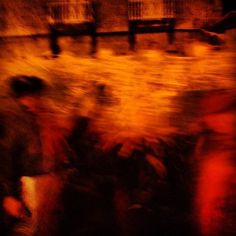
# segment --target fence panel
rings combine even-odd
[[[173,18],[174,16],[175,9],[174,1],[172,0],[129,0],[128,5],[128,12],[129,20],[149,20],[156,19],[169,18]]]
[[[64,1],[50,2],[48,5],[48,20],[50,24],[61,23],[69,24],[78,23],[89,22],[93,21],[92,12],[92,8],[91,4],[89,0],[79,0],[77,1]]]

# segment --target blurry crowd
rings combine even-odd
[[[107,149],[103,149],[99,144],[100,134],[93,129],[91,118],[72,115],[59,115],[51,110],[46,105],[43,98],[47,90],[47,84],[43,79],[33,76],[22,75],[9,78],[9,87],[12,99],[22,114],[20,119],[14,118],[20,128],[16,129],[9,124],[7,115],[0,113],[0,235],[62,236],[67,235],[75,236],[80,235],[164,235],[233,235],[236,231],[233,221],[236,220],[235,181],[235,108],[235,91],[215,91],[202,98],[199,104],[198,118],[188,127],[188,134],[173,134],[168,141],[157,138],[152,144],[143,138],[136,145],[127,149],[125,143],[116,143]]]

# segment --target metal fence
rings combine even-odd
[[[52,1],[48,3],[48,19],[49,23],[53,24],[60,23],[69,24],[73,24],[87,22],[91,22],[93,21],[92,6],[90,1],[88,0],[81,0],[73,1],[67,0],[69,1]]]
[[[174,0],[129,0],[128,3],[128,14],[129,20],[149,20],[167,18],[171,18],[175,17],[175,9]]]

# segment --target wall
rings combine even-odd
[[[46,10],[46,4],[47,0],[0,0],[0,36],[21,35],[44,34],[48,33]],[[201,27],[205,22],[206,24],[205,17],[207,16],[209,22],[212,22],[221,16],[222,9],[220,0],[173,0],[176,2],[184,4],[184,7],[182,11],[177,9],[176,12],[178,19],[177,28],[196,28]],[[128,0],[93,0],[96,6],[98,25],[97,32],[105,32],[128,31],[128,11],[127,6]]]
[[[10,0],[6,1],[4,0],[0,0],[0,36],[19,35],[25,35],[38,34],[47,33],[47,24],[45,10],[46,12],[45,4],[46,0]]]

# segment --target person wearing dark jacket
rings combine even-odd
[[[71,123],[65,119],[56,119],[57,114],[50,111],[43,99],[46,88],[46,84],[43,79],[33,76],[20,75],[9,78],[10,91],[17,110],[10,115],[5,120],[3,136],[1,139],[2,146],[1,147],[0,175],[1,197],[1,206],[6,217],[12,217],[15,224],[10,227],[9,235],[56,235],[56,214],[60,190],[63,180],[61,175],[57,173],[66,169],[69,163],[68,158],[70,151],[66,144],[64,137]],[[28,205],[34,205],[33,208]],[[24,199],[27,198],[28,202]]]
[[[40,149],[40,143],[38,138],[37,127],[35,126],[33,117],[27,116],[18,109],[12,102],[5,104],[10,106],[8,107],[12,109],[12,114],[5,114],[2,110],[0,116],[1,121],[0,126],[0,179],[0,218],[1,224],[0,229],[1,235],[9,235],[12,228],[24,218],[29,218],[31,213],[21,197],[21,176],[34,176],[42,174],[42,164]],[[13,110],[14,107],[17,110]]]

